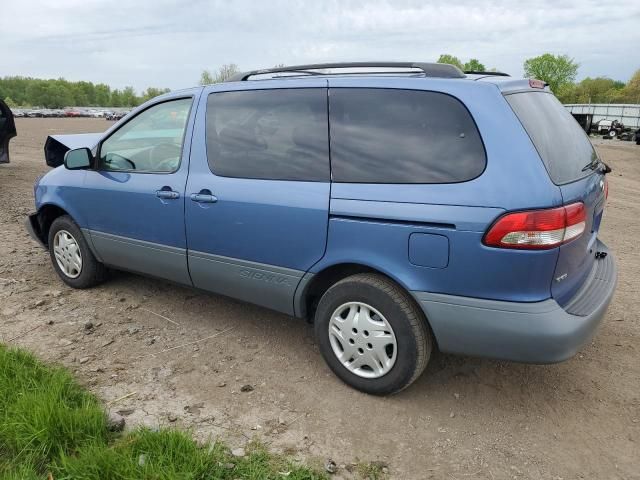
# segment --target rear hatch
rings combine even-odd
[[[554,95],[547,91],[529,91],[504,95],[520,120],[541,157],[552,181],[559,187],[564,205],[582,202],[586,210],[585,229],[581,236],[559,248],[559,255],[551,287],[551,294],[561,306],[565,306],[588,277],[594,265],[597,245],[597,235],[604,210],[606,185],[602,165],[588,137],[580,126]]]

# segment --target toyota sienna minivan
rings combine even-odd
[[[257,304],[313,323],[318,346],[329,367],[344,382],[367,393],[388,394],[407,388],[424,371],[433,350],[531,363],[553,363],[570,358],[592,337],[613,295],[617,278],[613,255],[597,237],[607,197],[606,167],[583,131],[543,82],[495,73],[465,73],[448,64],[377,62],[294,66],[240,73],[227,82],[168,93],[143,104],[102,134],[50,135],[45,146],[46,162],[53,168],[35,184],[36,212],[28,217],[28,230],[50,253],[53,267],[64,282],[74,288],[93,287],[105,279],[109,269],[128,270]]]

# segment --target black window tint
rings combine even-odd
[[[312,181],[329,181],[328,130],[326,89],[308,89],[258,90],[214,93],[209,95],[207,107],[207,155],[211,170],[217,175],[231,177],[262,179]]]
[[[534,144],[546,167],[550,177],[556,184],[568,183],[591,174],[592,170],[582,169],[596,158],[596,153],[586,134],[573,117],[552,94],[540,92],[529,92],[525,93],[512,94],[505,97],[522,123]]]
[[[340,88],[330,90],[330,117],[331,157],[333,180],[339,182],[378,183],[450,183],[470,180],[481,174],[485,167],[486,159],[484,148],[478,131],[468,111],[459,100],[442,93],[409,90]]]

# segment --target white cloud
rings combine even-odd
[[[568,54],[581,63],[580,77],[605,75],[626,81],[640,65],[640,57],[635,53],[640,42],[640,3],[636,0],[617,0],[615,9],[601,0],[516,2],[494,0],[457,2],[407,1],[310,0],[228,1],[131,0],[123,3],[103,0],[2,0],[2,32],[0,36],[0,75],[22,75],[92,80],[120,87],[130,84],[140,90],[150,85],[177,88],[195,85],[202,69],[233,62],[246,69],[271,66],[277,63],[307,63],[319,61],[363,60],[434,60],[442,53],[450,53],[465,59],[476,57],[485,64],[516,75],[522,75],[522,64],[525,59],[545,52]]]

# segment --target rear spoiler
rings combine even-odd
[[[47,137],[44,147],[45,160],[47,165],[51,167],[57,167],[63,164],[66,152],[73,149],[86,147],[92,149],[96,146],[104,134],[102,133],[90,133],[86,134],[51,135]]]

